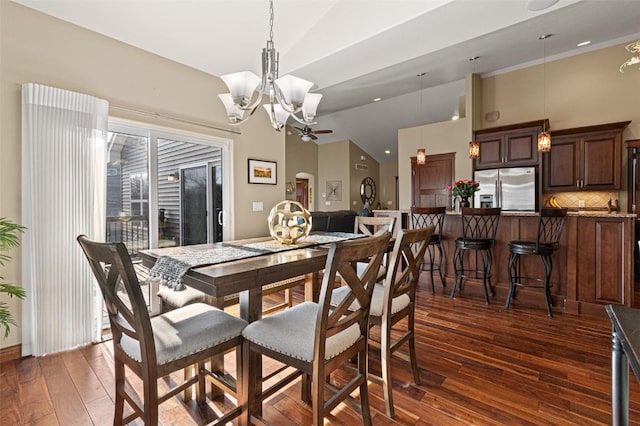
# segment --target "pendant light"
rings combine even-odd
[[[420,99],[420,122],[422,122],[423,114],[423,81],[425,74],[427,73],[423,72],[416,75],[420,78],[420,95],[419,93]],[[426,148],[419,148],[417,151],[416,163],[419,165],[424,165],[426,162]],[[420,144],[423,140],[422,134],[423,134],[422,128],[423,124],[421,124],[420,131]]]
[[[551,152],[551,136],[546,127],[546,59],[546,39],[552,36],[552,34],[547,34],[539,37],[539,40],[543,40],[543,114],[545,117],[543,121],[543,131],[538,134],[538,142],[537,146],[538,152]]]
[[[475,159],[479,158],[480,154],[480,145],[478,141],[473,140],[469,142],[469,158],[471,159]],[[469,60],[472,64],[472,69],[471,73],[473,79],[473,74],[475,74],[475,61],[480,58],[479,56],[476,56],[469,58]]]

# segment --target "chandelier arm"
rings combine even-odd
[[[274,90],[275,97],[277,101],[283,108],[286,111],[293,115],[301,111],[303,106],[301,105],[295,109],[292,104],[287,103],[283,94],[281,90],[275,82],[272,83]]]
[[[255,112],[260,104],[258,104],[252,109],[251,109],[247,115],[240,119],[231,119],[231,118],[228,120],[229,124],[233,125],[234,126],[239,125],[247,121]]]

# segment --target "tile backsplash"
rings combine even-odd
[[[606,209],[608,201],[611,199],[613,205],[615,206],[615,200],[619,199],[619,193],[616,191],[587,191],[583,192],[569,192],[547,193],[543,193],[543,206],[550,206],[549,201],[552,196],[553,196],[560,206],[575,209]],[[581,201],[585,203],[583,207]]]

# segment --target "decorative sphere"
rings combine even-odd
[[[310,212],[299,203],[294,201],[286,200],[275,205],[271,210],[268,219],[268,224],[271,236],[277,240],[284,244],[293,244],[309,235],[312,225],[312,220]]]

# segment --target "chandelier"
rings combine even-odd
[[[631,43],[625,46],[626,50],[631,53],[635,53],[636,55],[631,57],[620,66],[619,71],[624,74],[624,68],[637,64],[640,64],[640,40]]]
[[[315,83],[290,75],[278,78],[279,54],[274,47],[273,38],[273,23],[274,19],[273,0],[269,1],[269,38],[265,47],[262,51],[262,78],[249,71],[244,71],[225,75],[221,77],[231,92],[218,95],[225,107],[230,124],[240,124],[247,120],[256,110],[262,101],[262,96],[268,94],[269,100],[264,106],[274,129],[278,131],[285,125],[289,117],[293,117],[298,122],[305,125],[311,125],[316,115],[316,111],[322,95],[308,92]]]

